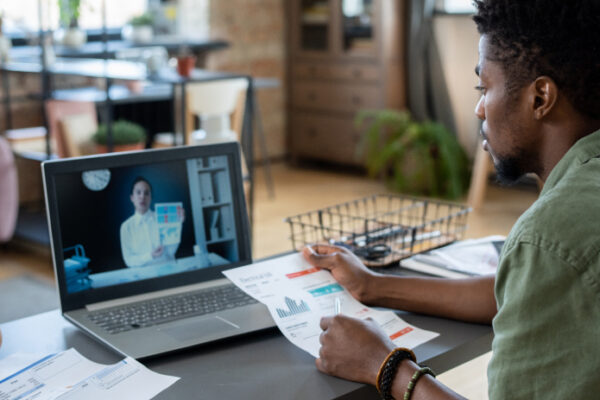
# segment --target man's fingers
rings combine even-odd
[[[330,325],[333,318],[334,317],[322,317],[320,321],[320,327],[323,331],[327,330]]]
[[[339,252],[341,248],[337,246],[322,244],[312,244],[306,246],[310,252],[312,254],[318,257],[326,257],[330,255],[333,255]]]
[[[318,248],[315,244],[315,246],[306,246],[303,250],[303,255],[308,262],[312,265],[319,268],[331,269],[334,263],[335,259],[334,257],[337,255],[340,250],[340,248],[333,246],[329,246],[319,245]]]
[[[324,256],[316,253],[311,247],[305,247],[302,252],[305,259],[312,265],[319,268],[330,269],[327,267],[331,264],[325,261],[323,257],[331,257],[328,255]]]
[[[323,364],[322,358],[317,358],[315,361],[316,366],[319,371],[324,372],[325,372]]]

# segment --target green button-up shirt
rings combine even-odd
[[[581,139],[572,147],[551,172],[538,199],[518,220],[505,242],[495,284],[495,290],[498,312],[493,321],[495,336],[492,347],[493,355],[488,368],[489,399],[587,399],[600,398],[600,130]]]

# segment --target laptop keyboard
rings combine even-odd
[[[89,318],[96,324],[102,327],[111,334],[119,333],[139,328],[162,324],[183,318],[203,315],[256,303],[257,301],[233,285],[229,284],[212,288],[139,302],[113,308],[90,313]]]

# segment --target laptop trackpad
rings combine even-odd
[[[177,326],[159,330],[179,341],[186,341],[199,338],[217,336],[222,333],[228,331],[240,329],[240,327],[233,323],[219,317],[212,317],[194,321],[187,321],[177,325]]]

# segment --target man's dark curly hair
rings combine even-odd
[[[509,93],[528,84],[540,76],[548,76],[554,81],[573,107],[583,115],[596,120],[600,118],[600,0],[473,0],[479,12],[474,17],[479,33],[488,37],[491,53],[489,58],[500,63],[507,75]]]

